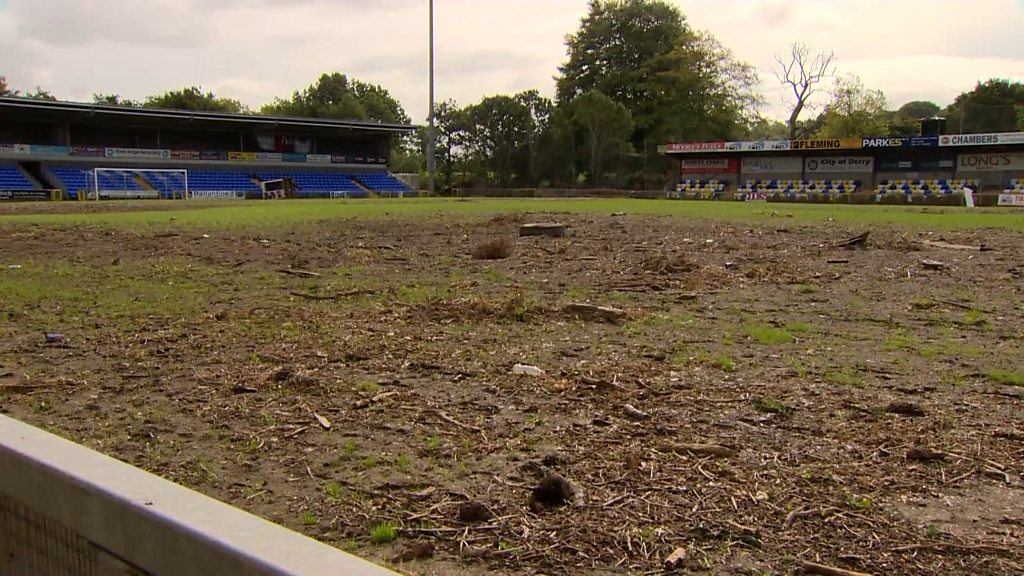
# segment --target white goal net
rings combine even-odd
[[[191,197],[187,170],[179,169],[115,168],[96,168],[90,172],[90,187],[88,198],[94,200],[121,199],[187,199]]]

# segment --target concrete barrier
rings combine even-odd
[[[398,576],[390,571],[124,463],[5,416],[0,416],[0,576],[229,576]]]

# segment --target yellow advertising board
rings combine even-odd
[[[829,150],[844,150],[861,149],[864,141],[860,138],[840,138],[837,139],[799,140],[795,140],[791,142],[791,150],[812,150],[816,151]]]

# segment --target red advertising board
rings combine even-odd
[[[667,152],[672,153],[687,152],[721,151],[726,149],[726,144],[723,140],[719,142],[705,142],[683,143],[672,143],[667,145]]]
[[[738,159],[732,158],[717,158],[713,159],[685,159],[680,161],[680,174],[734,174],[739,172],[740,163]]]

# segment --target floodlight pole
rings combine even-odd
[[[429,102],[428,125],[427,160],[428,182],[428,192],[432,197],[435,193],[436,168],[435,149],[435,106],[434,65],[434,0],[429,0]]]

